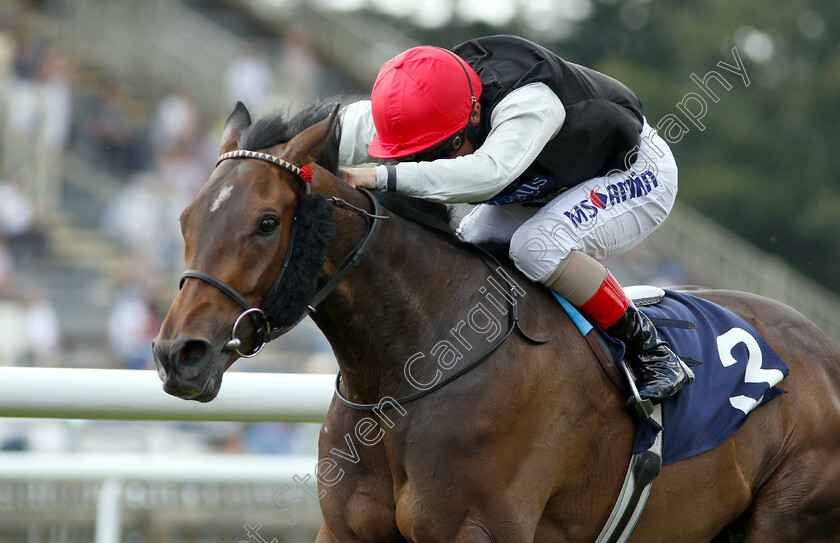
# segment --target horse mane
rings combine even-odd
[[[287,114],[280,110],[269,113],[260,118],[243,132],[238,143],[240,149],[258,151],[290,140],[298,133],[328,117],[338,101],[328,100],[314,103],[287,120]],[[420,212],[451,225],[453,214],[451,206],[391,192],[391,196]],[[323,149],[316,159],[317,163],[334,175],[339,176],[338,152],[341,135],[341,124],[340,119],[333,133],[325,144]]]
[[[263,116],[242,132],[238,143],[239,149],[257,151],[290,141],[295,135],[327,118],[337,103],[336,101],[322,101],[313,104],[302,110],[289,119],[284,111],[278,110]],[[325,144],[323,149],[315,161],[334,175],[339,175],[338,166],[338,149],[341,132],[340,123],[336,123],[336,129]]]

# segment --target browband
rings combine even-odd
[[[255,151],[245,150],[235,150],[222,154],[217,160],[216,167],[224,160],[242,158],[257,159],[274,164],[295,174],[308,184],[312,179],[312,169],[307,165],[299,167],[280,158],[269,154]]]

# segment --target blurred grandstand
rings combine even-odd
[[[283,4],[253,0],[148,0],[140,3],[115,0],[0,0],[0,319],[0,365],[153,369],[149,345],[173,296],[184,259],[177,217],[208,177],[217,153],[219,126],[236,100],[243,100],[255,115],[277,108],[297,109],[315,99],[340,96],[345,102],[366,94],[381,62],[415,43],[407,36],[349,12],[338,15],[313,9],[305,2]],[[836,339],[840,337],[838,298],[776,261],[762,254],[682,205],[658,233],[611,266],[622,283],[697,284],[735,288],[764,294],[796,306]],[[26,451],[314,454],[318,429],[310,425],[260,424],[107,423],[0,420],[0,449]],[[319,517],[313,501],[303,522],[290,524],[271,503],[276,488],[267,485],[162,484],[136,482],[123,493],[125,542],[254,540],[242,523],[262,523],[266,541],[312,541]],[[92,541],[99,483],[0,482],[0,542]],[[330,373],[336,370],[329,346],[311,322],[307,322],[253,360],[236,362],[238,370]]]

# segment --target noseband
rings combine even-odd
[[[382,213],[382,207],[374,196],[365,189],[359,188],[372,202],[374,212],[372,214],[337,197],[332,197],[327,201],[336,207],[353,211],[366,220],[366,234],[354,249],[341,263],[334,274],[321,289],[316,292],[307,307],[297,319],[289,325],[273,327],[267,314],[260,308],[252,306],[240,293],[222,281],[210,274],[199,270],[189,269],[180,276],[179,290],[187,278],[197,278],[219,289],[244,309],[234,323],[230,338],[223,349],[231,351],[244,358],[250,358],[259,354],[268,342],[284,334],[293,328],[318,306],[362,260],[377,237],[380,227],[379,219],[388,219]],[[237,150],[220,155],[217,161],[217,166],[227,159],[257,159],[276,165],[293,173],[302,181],[289,238],[289,242],[283,264],[271,288],[264,298],[268,299],[277,293],[281,287],[281,280],[289,265],[291,257],[297,224],[297,220],[303,198],[314,197],[311,191],[312,169],[307,165],[299,167],[275,156],[259,152],[243,150]],[[246,316],[251,319],[255,330],[255,346],[249,353],[244,353],[239,350],[242,344],[241,340],[237,337],[237,329]]]

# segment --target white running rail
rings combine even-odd
[[[151,420],[269,422],[323,422],[333,394],[335,375],[250,373],[240,372],[226,372],[220,394],[210,403],[201,403],[179,399],[165,393],[156,372],[149,370],[127,370],[0,367],[0,417],[19,417],[112,420]]]

